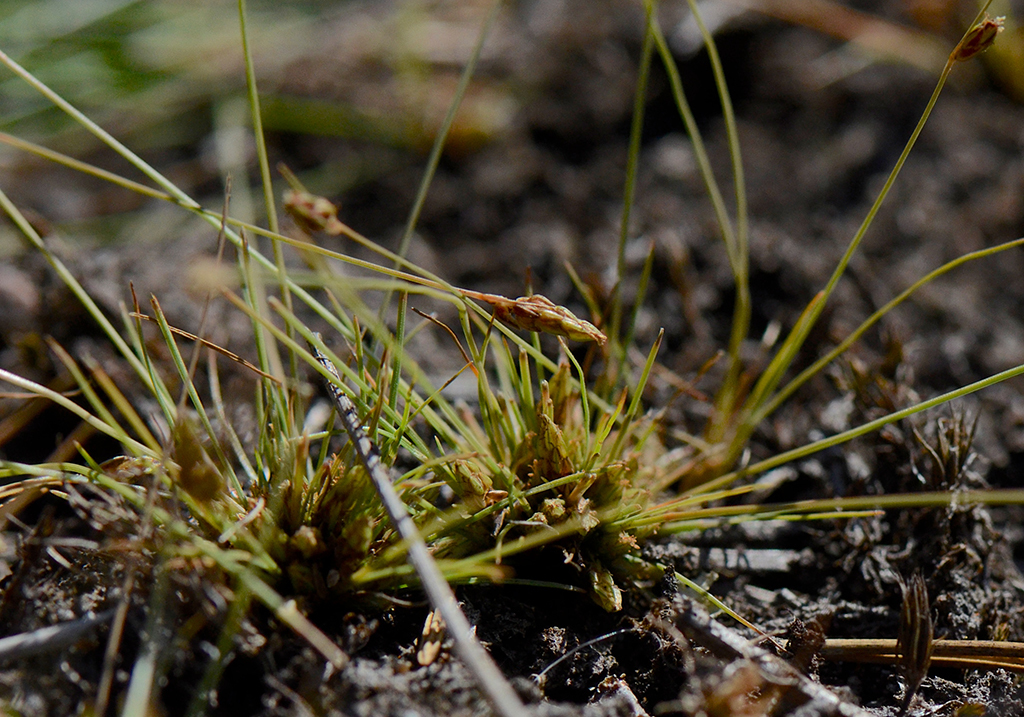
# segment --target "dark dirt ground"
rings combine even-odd
[[[537,290],[585,315],[562,266],[567,260],[594,285],[607,287],[614,265],[633,89],[642,33],[642,13],[634,4],[601,0],[540,0],[509,4],[492,33],[461,125],[433,183],[410,257],[461,287],[518,297],[529,268]],[[872,202],[922,111],[938,75],[903,62],[874,60],[832,36],[751,12],[740,13],[716,33],[739,119],[750,203],[754,331],[748,354],[758,360],[761,334],[777,323],[787,328],[825,280]],[[780,636],[820,619],[829,637],[897,637],[901,576],[920,570],[928,583],[937,638],[1024,640],[1024,533],[1017,508],[894,511],[879,517],[803,525],[769,523],[654,543],[646,549],[696,579],[717,576],[712,591],[749,619]],[[379,45],[396,11],[392,3],[349,3],[330,9],[304,49],[269,67],[263,79],[273,157],[305,175],[312,190],[339,200],[346,223],[394,247],[418,185],[425,155],[422,137],[396,130],[379,144],[364,137],[317,137],[278,128],[273,111],[298,97],[335,101],[403,123],[437,122],[485,9],[479,2],[429,8],[408,47],[426,78],[403,76]],[[629,597],[622,614],[606,614],[582,596],[511,587],[460,589],[465,611],[492,653],[539,715],[736,714],[730,696],[764,684],[744,661],[684,647],[674,626],[687,608],[665,583]],[[996,57],[958,68],[802,360],[827,348],[919,275],[956,256],[1024,234],[1024,110],[997,81]],[[918,292],[857,346],[853,365],[832,370],[801,391],[758,435],[752,448],[756,459],[800,444],[1019,363],[1024,350],[1024,258],[1018,250],[970,264]],[[310,617],[354,656],[340,674],[259,610],[246,622],[222,682],[212,714],[481,715],[489,710],[454,657],[416,668],[411,654],[428,608],[412,594],[413,607],[320,607]],[[732,298],[730,275],[688,143],[659,68],[652,77],[628,260],[632,287],[651,241],[657,254],[652,287],[639,319],[638,344],[645,350],[664,326],[663,365],[689,378],[727,341]],[[189,326],[196,304],[182,288],[179,268],[214,246],[208,231],[173,219],[167,207],[133,206],[101,186],[22,158],[4,160],[3,189],[53,227],[52,239],[92,292],[113,311],[131,279],[141,295],[157,292],[174,323]],[[40,502],[3,536],[0,632],[15,634],[116,606],[124,580],[151,581],[146,555],[108,547],[138,537],[130,511],[113,503],[100,515],[80,502]],[[793,466],[773,500],[919,490],[925,486],[1024,486],[1024,395],[1012,381],[913,422],[927,441],[977,418],[976,456],[965,469],[941,471],[905,423]],[[75,351],[105,355],[94,331],[38,257],[15,251],[0,267],[0,366],[44,380],[52,375],[34,336],[47,333]],[[19,715],[72,714],[96,693],[106,632],[71,648],[0,665],[0,699]],[[1024,715],[1024,692],[1009,672],[932,669],[911,714],[956,715],[979,703],[992,715]],[[703,52],[690,52],[680,3],[665,3],[664,21],[721,178],[726,166],[723,127]],[[879,715],[895,715],[903,687],[892,666],[814,662],[810,673],[842,697]],[[165,714],[183,714],[216,634],[209,626],[187,643],[167,624],[154,639],[181,642],[160,697]],[[209,125],[173,148],[153,152],[185,188],[220,205]],[[849,5],[939,35],[958,22],[955,3],[863,1]],[[42,460],[73,424],[48,411],[0,451],[11,460]],[[215,623],[224,597],[205,593],[200,579],[177,578],[169,613],[182,622],[202,610]],[[147,625],[141,596],[129,614],[113,708]],[[691,401],[670,413],[670,424],[697,432],[708,407]],[[217,340],[243,351],[247,322],[225,312]],[[96,243],[96,216],[131,209],[128,219],[112,225],[120,240]],[[440,377],[459,364],[440,340],[424,352]],[[63,566],[26,536],[43,536],[75,560]],[[783,697],[775,713],[798,713],[797,698]],[[671,390],[654,384],[652,406]],[[714,369],[697,386],[713,392]],[[830,714],[817,706],[799,714]]]

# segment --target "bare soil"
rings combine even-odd
[[[552,0],[512,4],[504,10],[485,52],[467,111],[430,191],[409,256],[465,288],[518,297],[529,274],[535,290],[586,315],[563,267],[568,261],[593,288],[608,291],[614,270],[632,100],[642,37],[642,11],[633,5],[593,0]],[[938,72],[867,58],[841,40],[754,13],[741,13],[716,32],[738,118],[750,204],[754,331],[746,350],[753,366],[766,355],[760,337],[788,328],[831,272],[895,162],[933,89]],[[897,637],[902,578],[920,571],[928,584],[936,638],[1024,640],[1021,511],[1013,507],[898,510],[867,518],[726,528],[655,541],[644,549],[691,577],[798,653],[802,634],[818,625],[827,637]],[[688,599],[669,581],[630,593],[622,614],[607,614],[582,595],[518,586],[460,588],[464,609],[495,658],[537,715],[744,714],[839,714],[840,708],[807,701],[805,690],[774,688],[763,672],[687,625]],[[913,280],[957,255],[1024,235],[1024,110],[978,61],[958,69],[802,358],[805,366]],[[8,636],[116,608],[129,576],[136,586],[117,663],[111,709],[117,709],[141,644],[175,645],[160,695],[160,712],[185,713],[225,620],[225,598],[204,584],[204,571],[154,575],[138,515],[117,501],[86,492],[38,501],[2,534],[0,632]],[[754,459],[791,448],[1014,365],[1024,353],[1024,258],[1018,249],[970,264],[924,288],[866,335],[849,360],[814,380],[759,432],[751,448]],[[310,607],[312,620],[354,657],[340,672],[259,608],[245,619],[209,714],[483,715],[491,712],[464,669],[447,650],[427,668],[415,664],[416,643],[428,610],[421,595]],[[645,351],[664,327],[661,364],[688,380],[727,342],[732,303],[730,274],[711,210],[662,70],[654,63],[628,253],[627,291],[634,291],[647,251],[655,252],[653,279],[638,320],[637,343]],[[935,489],[1024,485],[1024,396],[1012,381],[926,416],[784,468],[789,479],[764,501]],[[350,103],[389,117],[447,101],[462,57],[452,49],[472,38],[483,11],[474,5],[437,10],[427,95],[402,96],[397,75],[380,57],[350,49],[389,13],[388,4],[352,4],[325,17],[331,29],[263,85],[270,97],[312,97]],[[272,129],[273,156],[298,171],[324,169],[314,190],[339,200],[345,222],[394,247],[417,188],[425,156],[422,142],[313,137]],[[21,254],[0,267],[0,366],[44,381],[56,373],[37,337],[44,335],[118,366],[50,270],[36,257]],[[63,254],[95,295],[113,312],[132,280],[141,296],[156,292],[176,325],[194,325],[198,310],[172,267],[213,248],[207,231],[185,226],[167,241],[83,247],[65,233]],[[0,664],[0,700],[23,715],[74,714],[95,697],[108,635],[106,622],[70,647]],[[1024,696],[1017,678],[1005,671],[934,669],[926,677],[910,714],[959,715],[977,703],[991,715],[1024,715]],[[683,9],[666,2],[664,22],[720,178],[728,176],[724,130],[704,51],[692,49]],[[876,715],[896,715],[904,687],[896,667],[813,659],[803,667],[813,680]],[[0,450],[10,460],[42,460],[75,424],[51,408]],[[667,425],[699,433],[708,404],[690,400],[673,405]],[[441,336],[423,347],[425,365],[441,377],[460,363]],[[908,26],[921,18],[903,3],[859,2],[857,7]],[[59,190],[29,202],[39,215],[75,226]],[[246,323],[223,310],[219,340],[244,352]],[[737,713],[740,697],[753,689],[779,692],[771,705]],[[190,164],[192,188],[217,196],[218,177]],[[152,619],[150,597],[159,580],[171,580],[162,621]],[[958,458],[936,461],[925,446],[939,446],[942,435],[961,448]],[[27,162],[23,197],[53,171]],[[672,394],[671,387],[655,382],[647,399],[655,406]],[[716,365],[695,387],[712,394],[720,371]],[[956,431],[977,424],[973,445]]]

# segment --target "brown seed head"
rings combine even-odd
[[[331,235],[341,234],[343,226],[337,218],[337,207],[325,198],[302,191],[290,189],[284,192],[283,199],[284,209],[301,229],[310,234],[321,231]]]
[[[493,307],[496,318],[503,323],[514,328],[563,336],[576,341],[593,341],[602,346],[607,342],[607,337],[592,324],[575,316],[571,311],[554,303],[544,296],[537,294],[512,300],[497,295],[481,294],[472,294],[473,298],[481,298]]]
[[[952,52],[951,59],[957,62],[967,61],[986,50],[994,44],[996,37],[1003,29],[1004,17],[998,17],[993,19],[987,17],[974,26],[964,37]]]

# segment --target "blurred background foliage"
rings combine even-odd
[[[449,2],[406,0],[384,2],[308,0],[285,3],[255,0],[248,3],[250,34],[262,97],[264,122],[277,158],[290,162],[313,192],[336,197],[424,156],[443,117],[490,3],[480,0]],[[259,213],[243,194],[253,160],[236,3],[225,0],[5,0],[0,15],[0,48],[109,131],[196,193],[216,197],[225,174],[234,176],[236,209]],[[529,108],[542,92],[573,84],[589,95],[595,135],[605,123],[624,133],[635,60],[621,53],[639,42],[641,2],[596,3],[590,12],[573,3],[548,1],[507,4],[484,50],[481,66],[461,109],[446,151],[451,158],[474,152],[493,140],[527,128],[538,137],[537,111]],[[873,62],[896,62],[930,71],[942,66],[949,37],[957,37],[975,4],[965,0],[838,3],[827,0],[715,0],[701,3],[713,30],[746,31],[766,22],[796,23],[837,40],[831,66],[846,74]],[[0,77],[0,130],[105,165],[97,142],[16,77]],[[21,199],[33,201],[55,221],[114,213],[139,200],[104,191],[90,201],[78,196],[62,196],[50,206],[40,204],[53,189],[40,189],[29,175]],[[1006,34],[987,61],[1010,95],[1021,96],[1020,41],[1010,0],[997,0],[992,12],[1009,15]],[[662,2],[662,12],[676,51],[685,58],[700,53],[684,2]],[[39,164],[18,152],[0,151],[0,170],[19,173]],[[575,64],[597,70],[589,84]],[[626,47],[614,47],[609,37],[626,38]],[[109,170],[121,168],[111,156]]]
[[[513,295],[521,291],[525,254],[536,277],[560,277],[566,259],[591,272],[609,265],[621,203],[622,174],[641,39],[643,4],[632,0],[526,0],[504,4],[455,123],[418,227],[430,245],[415,259],[436,270],[447,262],[428,253],[457,244],[461,274],[450,279]],[[252,0],[248,4],[249,28],[272,163],[286,162],[313,193],[339,200],[343,220],[385,244],[397,240],[423,171],[426,156],[491,4],[488,0],[309,0],[284,3]],[[263,212],[256,177],[236,3],[229,0],[5,0],[0,11],[0,48],[209,207],[222,205],[225,177],[232,177],[231,212],[239,218],[260,222]],[[816,134],[854,123],[865,103],[853,106],[843,82],[886,66],[903,77],[914,92],[930,86],[948,51],[976,10],[974,0],[704,0],[701,8],[718,39],[741,120],[789,122],[790,164],[808,169],[826,163],[843,172],[843,160],[814,145]],[[191,220],[156,202],[0,145],[0,179],[17,203],[83,244],[154,243],[181,235]],[[703,213],[703,190],[659,66],[650,83],[641,168],[668,186],[671,197],[641,186],[652,226]],[[130,168],[18,78],[0,72],[0,129],[139,180]],[[719,109],[694,24],[683,0],[659,3],[663,27],[680,62],[693,108],[715,145]],[[1008,95],[1019,96],[1021,42],[1012,0],[996,0],[992,14],[1008,14],[1007,29],[983,61]],[[804,211],[789,195],[779,204],[778,183],[757,174],[763,147],[743,139],[753,191],[767,196],[753,211]],[[715,236],[702,217],[677,230],[678,254]],[[849,171],[887,165],[888,143],[875,142]],[[770,115],[744,117],[744,101],[753,91],[769,98]],[[0,257],[25,251],[20,236],[7,227],[0,230]],[[961,88],[984,80],[980,64],[959,68],[954,80]],[[904,95],[885,110],[896,117],[917,111],[916,96]],[[682,315],[677,308],[662,312],[661,323]],[[764,82],[776,82],[779,91],[764,92]],[[800,128],[812,116],[822,127]],[[805,111],[792,108],[812,96]],[[687,322],[701,324],[690,309]]]
[[[0,47],[99,124],[158,166],[172,166],[171,174],[193,192],[217,194],[223,173],[235,176],[235,198],[253,160],[236,3],[171,0],[78,0],[72,2],[9,0],[0,14]],[[427,150],[477,35],[486,4],[474,2],[453,4],[441,12],[422,3],[257,2],[248,3],[250,33],[263,103],[264,123],[279,148],[301,150],[293,160],[307,167],[319,163],[315,147],[297,148],[294,136],[342,137],[382,151],[320,166],[311,188],[332,195],[387,170],[396,160],[392,149],[420,154]],[[96,141],[19,79],[7,75],[0,83],[0,130],[105,165]],[[452,150],[477,146],[506,125],[513,108],[508,94],[493,87],[476,87],[468,97],[452,140]],[[26,156],[5,149],[0,158],[8,171],[25,169]],[[81,214],[73,201],[56,206],[56,220]],[[120,208],[99,206],[100,214]]]

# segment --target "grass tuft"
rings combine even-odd
[[[176,565],[196,561],[234,597],[190,713],[203,714],[252,601],[258,601],[336,666],[345,665],[346,653],[305,616],[302,605],[356,603],[371,593],[424,589],[498,712],[515,715],[519,700],[490,663],[459,610],[448,584],[473,580],[554,582],[586,593],[606,611],[622,610],[627,593],[648,587],[675,569],[644,558],[643,545],[655,535],[768,518],[798,520],[869,514],[882,508],[978,502],[1024,503],[1023,491],[945,491],[966,468],[973,429],[960,419],[944,424],[934,445],[919,439],[931,462],[927,493],[764,504],[739,502],[744,495],[767,488],[752,477],[1024,373],[1023,364],[799,448],[748,464],[741,461],[755,431],[797,388],[841,354],[873,324],[924,284],[962,264],[1019,246],[1021,239],[961,257],[926,275],[872,316],[836,348],[786,384],[785,379],[890,190],[956,63],[996,36],[990,21],[980,19],[952,52],[921,118],[885,185],[825,287],[814,297],[761,373],[754,376],[739,354],[750,324],[747,209],[736,125],[714,40],[690,2],[708,49],[728,131],[735,208],[730,217],[653,4],[649,2],[628,164],[617,280],[620,284],[635,188],[646,77],[655,54],[662,62],[717,215],[738,295],[723,375],[704,434],[675,450],[663,443],[663,414],[644,401],[656,373],[663,334],[634,363],[633,328],[638,307],[623,306],[617,287],[608,306],[585,294],[589,321],[532,291],[516,299],[458,288],[404,257],[449,130],[499,6],[488,14],[437,140],[398,251],[393,253],[342,223],[334,204],[305,190],[290,173],[282,204],[303,235],[293,238],[279,231],[243,5],[239,2],[244,55],[268,220],[265,229],[205,208],[3,52],[0,62],[160,187],[150,189],[20,139],[0,138],[9,144],[175,205],[203,219],[234,248],[236,260],[216,294],[252,322],[253,363],[203,337],[203,327],[173,327],[155,296],[148,312],[124,310],[119,331],[4,193],[0,205],[90,314],[155,408],[146,414],[98,363],[50,344],[77,389],[79,400],[0,368],[0,381],[71,411],[86,427],[116,440],[124,456],[96,464],[82,448],[78,459],[36,464],[0,462],[0,475],[15,480],[0,514],[7,521],[47,489],[86,483],[119,498],[152,528],[157,558],[147,617],[150,633],[161,633]],[[476,405],[455,402],[421,370],[409,339],[424,330],[455,341],[476,384]],[[220,386],[218,357],[230,360],[253,381],[254,437],[244,440],[233,426]],[[161,643],[149,641],[137,656],[126,696],[125,714],[145,713],[159,679]],[[412,325],[409,296],[446,302],[459,317],[456,328],[431,315]],[[316,243],[319,232],[352,240],[377,259],[331,251]],[[528,559],[544,552],[560,555],[560,571],[531,575]],[[331,407],[317,398],[315,372],[327,382]],[[196,381],[199,353],[207,354],[207,387]],[[191,362],[178,344],[184,340],[195,347]],[[653,252],[643,269],[642,286],[652,271]],[[332,410],[342,419],[344,436],[334,429]],[[697,589],[690,577],[677,575],[678,582]],[[392,317],[391,294],[400,294]]]

